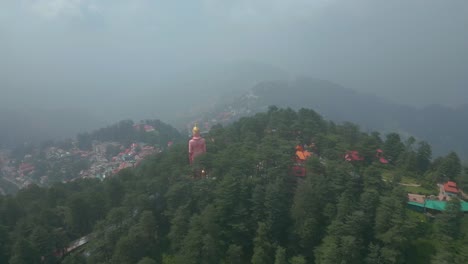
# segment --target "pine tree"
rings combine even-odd
[[[417,159],[418,169],[420,173],[424,173],[428,170],[431,163],[432,155],[432,151],[431,147],[427,142],[423,141],[422,140],[419,144],[417,151]]]
[[[441,237],[446,237],[452,239],[458,239],[460,232],[460,227],[463,216],[461,209],[461,205],[460,200],[456,198],[452,198],[447,204],[444,212],[437,216],[437,220],[436,223],[438,228],[438,232]]]
[[[391,133],[386,136],[386,140],[383,147],[384,152],[386,156],[390,160],[396,162],[398,159],[399,155],[403,152],[405,148],[403,143],[401,142],[400,135],[396,133]]]
[[[286,251],[283,247],[278,246],[276,250],[275,257],[275,259],[274,264],[287,264]]]
[[[231,244],[228,249],[226,253],[226,255],[224,263],[227,264],[239,264],[243,263],[243,251],[241,246]]]
[[[366,258],[365,259],[365,263],[368,264],[383,264],[383,263],[380,256],[380,248],[378,245],[371,243],[368,248],[369,253],[368,253]]]
[[[251,259],[252,264],[269,264],[274,262],[273,256],[274,248],[271,242],[270,235],[270,229],[265,223],[259,222],[256,236],[254,240],[254,246],[252,260]]]

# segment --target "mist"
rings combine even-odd
[[[171,118],[195,108],[209,105],[214,99],[233,90],[245,90],[264,80],[283,79],[298,75],[333,81],[345,87],[400,103],[419,107],[436,104],[454,107],[464,104],[468,98],[468,30],[468,2],[463,0],[440,1],[436,0],[352,0],[254,0],[250,1],[204,0],[186,1],[112,0],[2,0],[0,4],[0,104],[3,109],[81,109],[103,120],[156,117]]]

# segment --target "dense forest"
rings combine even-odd
[[[431,145],[411,138],[403,142],[398,134],[363,133],[352,123],[337,124],[325,120],[314,111],[305,109],[297,111],[272,107],[267,112],[244,118],[226,127],[214,126],[206,137],[208,152],[189,167],[186,143],[175,144],[168,150],[151,157],[135,169],[125,169],[115,176],[102,182],[97,180],[82,180],[64,184],[58,183],[47,189],[34,186],[22,190],[15,196],[0,197],[0,263],[55,263],[59,261],[69,264],[88,263],[185,263],[252,263],[256,264],[349,263],[468,263],[468,219],[460,210],[461,200],[451,199],[443,213],[430,216],[407,209],[407,188],[399,183],[408,178],[417,181],[429,191],[436,183],[452,180],[456,181],[461,189],[468,192],[468,174],[455,153],[433,159]],[[297,144],[315,145],[316,150],[312,158],[307,161],[307,174],[305,178],[291,176],[295,148]],[[88,242],[78,250],[62,256],[69,243],[85,236]],[[365,160],[357,162],[346,162],[343,157],[347,150],[358,150]],[[381,165],[375,158],[375,149],[382,149],[390,163]],[[206,169],[206,178],[194,179],[195,171]],[[103,131],[85,135],[85,139],[97,139]]]

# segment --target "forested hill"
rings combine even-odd
[[[96,130],[90,133],[88,132],[78,134],[77,137],[78,145],[80,149],[90,149],[93,141],[98,141],[102,142],[109,141],[118,142],[125,145],[128,145],[134,142],[143,142],[150,145],[166,146],[168,142],[174,141],[176,142],[180,141],[182,137],[178,130],[171,126],[159,120],[145,120],[135,124],[132,120],[123,120],[115,124],[102,128]]]
[[[392,132],[397,131],[406,136],[410,135],[429,142],[433,145],[435,154],[446,154],[452,151],[457,151],[463,158],[468,159],[468,124],[464,121],[468,119],[468,106],[452,108],[437,105],[433,105],[418,109],[414,107],[396,104],[379,97],[356,92],[331,82],[307,78],[299,78],[291,81],[276,81],[260,82],[244,95],[221,103],[218,112],[228,107],[237,110],[248,109],[252,112],[264,111],[270,105],[276,105],[282,107],[290,107],[297,110],[302,107],[313,108],[327,118],[336,122],[350,121],[360,125],[364,129],[372,131]]]
[[[176,144],[168,150],[153,157],[134,170],[125,169],[116,176],[103,182],[87,180],[55,185],[48,189],[33,187],[21,191],[14,197],[0,197],[0,263],[53,263],[69,242],[86,235],[90,242],[64,258],[62,263],[255,263],[288,263],[293,264],[310,263],[468,263],[468,219],[460,211],[460,200],[452,199],[446,210],[433,218],[407,209],[407,190],[399,182],[409,178],[431,188],[436,183],[454,179],[466,192],[468,184],[467,170],[463,169],[455,152],[432,161],[430,145],[412,140],[401,142],[399,134],[389,134],[383,138],[377,133],[368,134],[360,132],[354,124],[337,125],[326,121],[314,111],[303,109],[297,111],[270,107],[268,112],[241,119],[228,127],[214,126],[206,137],[208,152],[199,158],[192,167],[188,165],[187,144]],[[307,161],[307,177],[300,179],[290,175],[296,144],[315,145],[313,157]],[[346,162],[343,157],[346,150],[358,150],[365,160],[357,162]],[[375,149],[382,149],[391,164],[381,164],[375,157]],[[193,179],[193,173],[203,169],[208,173],[205,179]]]

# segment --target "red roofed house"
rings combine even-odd
[[[449,181],[443,185],[444,190],[447,195],[450,196],[458,196],[459,191],[457,186],[455,182],[451,181]]]
[[[379,149],[377,149],[376,154],[376,158],[378,158],[380,163],[384,164],[388,164],[389,162],[383,155],[383,150]]]
[[[347,151],[347,153],[345,155],[345,160],[350,162],[353,161],[363,161],[364,159],[365,158],[361,156],[358,151]]]

